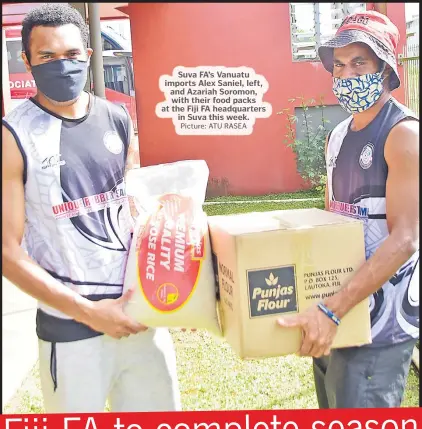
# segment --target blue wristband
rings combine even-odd
[[[340,324],[340,319],[323,304],[319,302],[318,307],[324,314],[326,314],[338,327]]]

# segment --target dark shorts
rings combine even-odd
[[[383,408],[400,407],[402,400],[411,361],[412,352],[417,340],[413,339],[402,343],[383,347],[370,347],[366,346],[332,350],[330,356],[312,360],[318,402],[320,408]]]

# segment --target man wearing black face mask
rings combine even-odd
[[[326,148],[327,180],[326,209],[343,215],[356,217],[364,221],[366,261],[337,294],[328,298],[302,315],[279,320],[282,327],[301,327],[304,335],[300,354],[314,357],[314,374],[319,405],[323,408],[399,407],[402,400],[413,349],[419,334],[419,241],[419,124],[415,115],[391,96],[391,91],[400,86],[396,60],[396,53],[399,37],[398,30],[386,16],[370,11],[349,16],[343,22],[334,38],[318,49],[323,66],[333,75],[333,91],[342,107],[352,115],[336,127],[328,137]],[[372,344],[360,347],[331,350],[331,345],[341,320],[354,306],[367,297],[370,301]]]
[[[2,135],[3,139],[3,275],[24,291],[38,300],[37,325],[41,382],[46,412],[102,412],[108,397],[113,411],[160,411],[180,409],[174,350],[169,331],[162,329],[149,329],[128,318],[123,311],[124,304],[130,299],[132,290],[122,295],[124,275],[133,224],[129,204],[125,191],[125,172],[139,161],[136,141],[129,115],[125,109],[83,91],[92,50],[87,48],[88,34],[86,25],[78,11],[65,4],[45,4],[26,15],[22,27],[23,59],[27,68],[33,75],[38,91],[35,97],[26,101],[3,119]],[[24,236],[27,253],[20,247]]]

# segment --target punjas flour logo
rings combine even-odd
[[[297,295],[295,269],[293,265],[260,270],[251,270],[247,272],[249,298],[250,318],[274,314],[279,314],[293,312],[297,312]]]

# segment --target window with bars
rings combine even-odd
[[[327,40],[333,37],[338,28],[346,16],[353,13],[366,10],[366,3],[290,3],[290,21],[291,35],[292,55],[293,61],[319,61],[317,51],[319,46]]]

